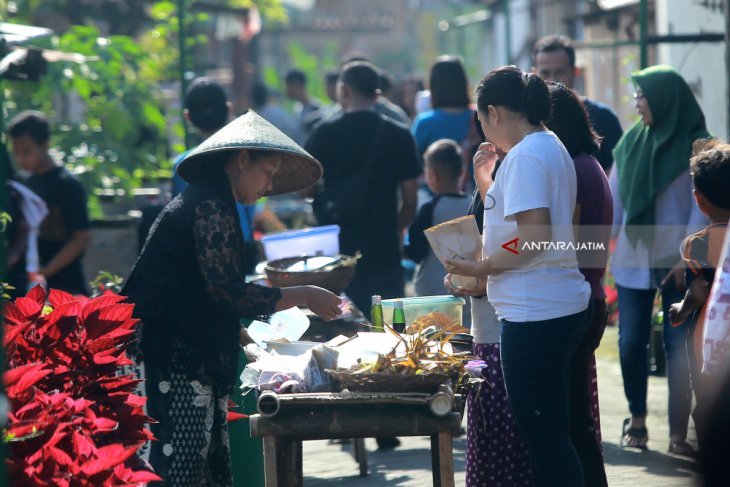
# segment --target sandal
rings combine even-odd
[[[626,447],[637,448],[643,450],[647,450],[648,436],[648,431],[646,427],[636,428],[631,427],[631,418],[626,418],[623,423],[622,434],[620,442],[620,447]]]
[[[697,458],[697,452],[688,442],[681,440],[670,441],[668,452],[676,455],[683,456],[691,458]]]

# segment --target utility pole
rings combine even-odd
[[[648,0],[640,0],[639,10],[640,44],[640,68],[643,69],[648,67],[648,44],[647,40],[648,36]]]
[[[724,9],[726,25],[725,26],[725,46],[726,50],[725,54],[726,68],[726,90],[727,98],[726,103],[727,117],[726,121],[727,133],[727,140],[730,141],[730,0],[725,0]]]
[[[186,70],[187,66],[186,31],[186,11],[185,13],[186,4],[186,0],[177,0],[179,53],[179,66],[180,88],[181,118],[184,136],[184,143],[186,151],[189,147],[189,136],[187,128],[187,123],[185,119],[183,106],[187,91],[187,85]]]

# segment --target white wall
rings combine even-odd
[[[658,63],[671,65],[680,72],[692,88],[704,112],[709,131],[718,137],[728,138],[727,108],[728,104],[728,81],[724,42],[707,43],[665,44],[658,47]],[[656,22],[658,34],[689,34],[725,32],[725,20],[722,12],[701,5],[696,0],[656,0]]]

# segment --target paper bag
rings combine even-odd
[[[437,258],[444,264],[445,260],[461,259],[468,260],[477,260],[481,259],[482,242],[478,227],[473,214],[451,220],[426,229],[424,233]],[[452,282],[455,287],[475,288],[477,284],[477,277],[454,276]]]

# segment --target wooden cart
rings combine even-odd
[[[250,416],[251,436],[263,438],[266,487],[293,487],[302,485],[302,441],[312,440],[360,438],[354,442],[356,459],[360,465],[361,476],[367,474],[367,458],[362,438],[368,437],[417,436],[429,436],[431,440],[431,455],[434,487],[454,487],[453,446],[453,436],[459,433],[461,422],[461,411],[460,397],[451,395],[451,408],[445,409],[443,391],[436,394],[355,393],[343,392],[276,395],[268,392],[259,398],[259,414]]]

